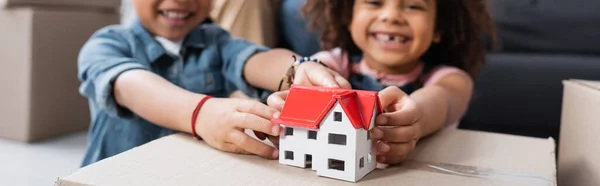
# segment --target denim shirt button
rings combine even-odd
[[[205,82],[208,86],[209,85],[213,83],[213,79],[212,75],[208,74],[206,75],[205,76]]]

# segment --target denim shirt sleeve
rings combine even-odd
[[[233,87],[237,90],[239,90],[251,98],[257,98],[264,102],[271,92],[252,86],[246,81],[243,73],[244,67],[250,57],[257,53],[267,51],[267,47],[255,44],[248,41],[232,37],[225,31],[223,29],[219,36],[219,47],[223,64],[223,73],[230,84],[225,87]]]
[[[78,59],[78,77],[81,82],[79,90],[81,94],[97,104],[99,108],[105,110],[109,115],[126,118],[133,116],[133,113],[127,109],[118,105],[113,95],[113,85],[116,78],[122,73],[128,70],[137,69],[141,69],[150,70],[149,64],[143,64],[131,57],[131,52],[129,44],[121,35],[109,27],[98,31],[93,35],[81,49]]]

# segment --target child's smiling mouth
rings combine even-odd
[[[410,44],[413,38],[405,34],[386,32],[372,32],[369,36],[373,38],[385,49],[396,50],[400,50],[407,49]]]
[[[171,26],[184,26],[188,21],[191,18],[195,15],[194,13],[189,11],[183,10],[159,10],[158,12],[161,17]]]

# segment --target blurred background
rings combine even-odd
[[[129,1],[111,0],[0,0],[0,75],[1,95],[0,116],[0,185],[51,185],[60,176],[67,175],[78,168],[85,149],[89,116],[87,101],[77,92],[79,83],[76,77],[77,57],[80,48],[94,31],[111,24],[127,24],[136,19]],[[562,93],[562,80],[573,78],[579,79],[600,80],[600,0],[490,0],[490,9],[496,22],[501,49],[489,52],[487,64],[476,81],[476,90],[469,110],[458,128],[545,138],[559,139]],[[270,47],[284,47],[306,56],[319,52],[318,38],[306,29],[306,23],[298,11],[304,0],[214,0],[211,18],[234,35]]]

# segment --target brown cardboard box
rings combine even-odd
[[[571,186],[569,185],[584,186],[596,186],[600,185],[600,105],[600,82],[596,81],[573,80],[563,81],[564,87],[563,102],[559,151],[558,157],[559,157],[559,178],[560,185]]]
[[[374,170],[355,185],[458,185],[463,186],[478,185],[508,185],[551,186],[556,185],[556,170],[554,154],[554,140],[524,137],[490,133],[459,130],[452,128],[448,128],[427,139],[423,139],[407,162],[398,166],[392,166],[382,170]],[[268,160],[254,156],[233,154],[219,151],[212,148],[188,135],[178,134],[159,139],[139,147],[80,169],[72,174],[61,178],[55,184],[59,186],[100,185],[354,185],[353,183],[317,176],[315,171],[283,165],[274,160]]]
[[[233,36],[242,38],[258,44],[270,47],[276,47],[277,43],[276,31],[277,11],[277,6],[281,4],[277,1],[271,0],[213,0],[213,6],[210,15],[214,22],[230,32]]]
[[[81,8],[106,9],[111,9],[116,10],[121,5],[121,0],[0,0],[0,7],[10,7],[8,8],[17,7],[29,7],[34,6],[39,7],[41,6],[46,7],[50,7]]]
[[[24,141],[34,141],[56,136],[63,134],[86,129],[89,124],[89,112],[87,102],[78,92],[79,82],[77,78],[77,58],[80,48],[95,31],[105,26],[118,23],[120,17],[116,14],[111,14],[88,12],[38,10],[27,8],[19,8],[17,9],[0,9],[0,55],[0,85],[2,89],[0,93],[0,115],[0,137],[5,138]]]

